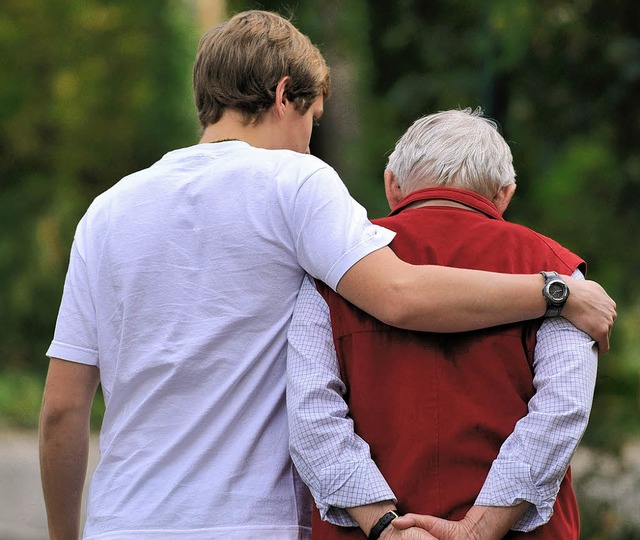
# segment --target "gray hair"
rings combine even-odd
[[[388,160],[387,168],[393,172],[404,196],[425,187],[446,186],[470,190],[492,199],[504,186],[515,183],[515,175],[510,148],[499,132],[495,122],[482,116],[482,110],[467,108],[463,110],[451,110],[425,116],[415,121],[398,141]]]

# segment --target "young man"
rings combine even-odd
[[[597,355],[594,341],[558,315],[543,323],[542,319],[460,334],[419,333],[392,328],[367,315],[319,282],[318,289],[307,279],[300,293],[289,333],[288,384],[287,393],[293,458],[304,480],[309,483],[323,518],[337,525],[315,518],[312,533],[323,540],[365,538],[360,529],[335,526],[359,524],[369,537],[389,538],[402,534],[392,526],[389,511],[416,512],[460,521],[456,523],[418,516],[395,522],[426,527],[440,540],[469,538],[500,539],[512,527],[532,534],[511,532],[509,538],[527,538],[579,540],[578,509],[566,468],[587,425],[595,383]],[[414,264],[441,264],[494,271],[525,272],[539,268],[582,276],[584,261],[550,239],[501,218],[516,188],[510,149],[492,122],[467,109],[432,114],[415,122],[398,142],[385,172],[386,195],[392,211],[390,217],[375,221],[397,233],[390,246],[399,256]],[[547,275],[551,291],[564,292],[555,275]],[[381,478],[376,463],[392,488]]]
[[[365,210],[352,200],[333,169],[307,154],[313,122],[322,115],[324,98],[329,94],[329,72],[319,51],[287,21],[269,12],[243,12],[208,32],[201,40],[194,66],[195,97],[203,132],[200,144],[171,152],[151,167],[123,179],[95,200],[78,226],[53,343],[47,353],[51,358],[41,414],[41,469],[51,537],[75,538],[78,534],[81,494],[86,468],[89,409],[99,381],[107,404],[100,437],[101,457],[90,487],[85,538],[235,538],[292,539],[307,536],[310,522],[305,489],[294,471],[287,450],[288,433],[284,399],[286,332],[304,273],[309,272],[385,322],[412,328],[448,331],[474,328],[543,316],[542,279],[538,274],[507,276],[434,267],[416,268],[399,260],[386,246],[394,234],[367,222]],[[608,347],[608,331],[615,316],[615,305],[597,284],[566,280],[572,292],[565,312]]]

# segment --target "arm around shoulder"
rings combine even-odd
[[[365,311],[388,324],[407,329],[436,332],[456,332],[473,330],[538,318],[545,314],[546,304],[542,296],[543,280],[539,274],[505,274],[432,265],[411,265],[399,259],[390,248],[385,247],[367,255],[351,267],[338,283],[337,292]],[[600,353],[608,352],[610,332],[616,317],[616,304],[596,282],[566,278],[571,293],[562,314],[577,327],[593,337],[598,342]]]
[[[545,311],[545,305],[541,293],[543,282],[539,274],[525,275],[504,274],[431,265],[411,265],[399,259],[390,248],[382,248],[361,259],[347,271],[338,285],[338,292],[360,308],[390,325],[415,330],[438,332],[455,332],[472,330],[541,317]]]

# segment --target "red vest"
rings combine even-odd
[[[433,515],[455,520],[462,519],[475,500],[502,443],[512,431],[516,422],[527,413],[527,403],[534,393],[532,367],[535,335],[541,320],[466,333],[438,334],[405,331],[390,327],[365,314],[321,283],[317,286],[329,305],[335,344],[343,377],[348,389],[347,399],[357,432],[370,444],[372,455],[397,497],[399,511]],[[555,242],[524,227],[504,221],[492,203],[475,193],[447,188],[431,188],[413,193],[388,217],[376,222],[398,233],[390,246],[400,258],[413,264],[433,264],[511,273],[535,273],[545,269],[569,275],[578,267],[585,271],[584,261]],[[569,472],[563,481],[550,523],[528,534],[511,532],[506,538],[536,538],[552,540],[579,539],[579,517]],[[315,510],[313,526],[313,539],[365,538],[360,528],[341,528],[322,522]],[[460,202],[477,210],[434,206],[406,208],[412,202],[429,199],[446,199]]]

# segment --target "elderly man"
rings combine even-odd
[[[421,333],[390,328],[342,299],[321,282],[307,280],[299,296],[289,334],[288,399],[292,457],[321,510],[314,517],[313,536],[320,539],[365,538],[356,524],[371,538],[394,538],[404,526],[421,525],[440,539],[501,538],[512,528],[509,538],[579,539],[578,510],[567,467],[588,422],[595,382],[597,358],[595,342],[563,318],[553,306],[567,295],[556,273],[582,276],[584,261],[549,238],[501,218],[516,188],[511,152],[494,123],[469,109],[448,111],[421,118],[413,124],[397,144],[384,175],[386,195],[393,213],[376,222],[397,233],[390,246],[406,262],[515,273],[542,271],[548,284],[545,290],[553,317],[458,334]],[[399,511],[441,517],[403,517],[390,526]]]

